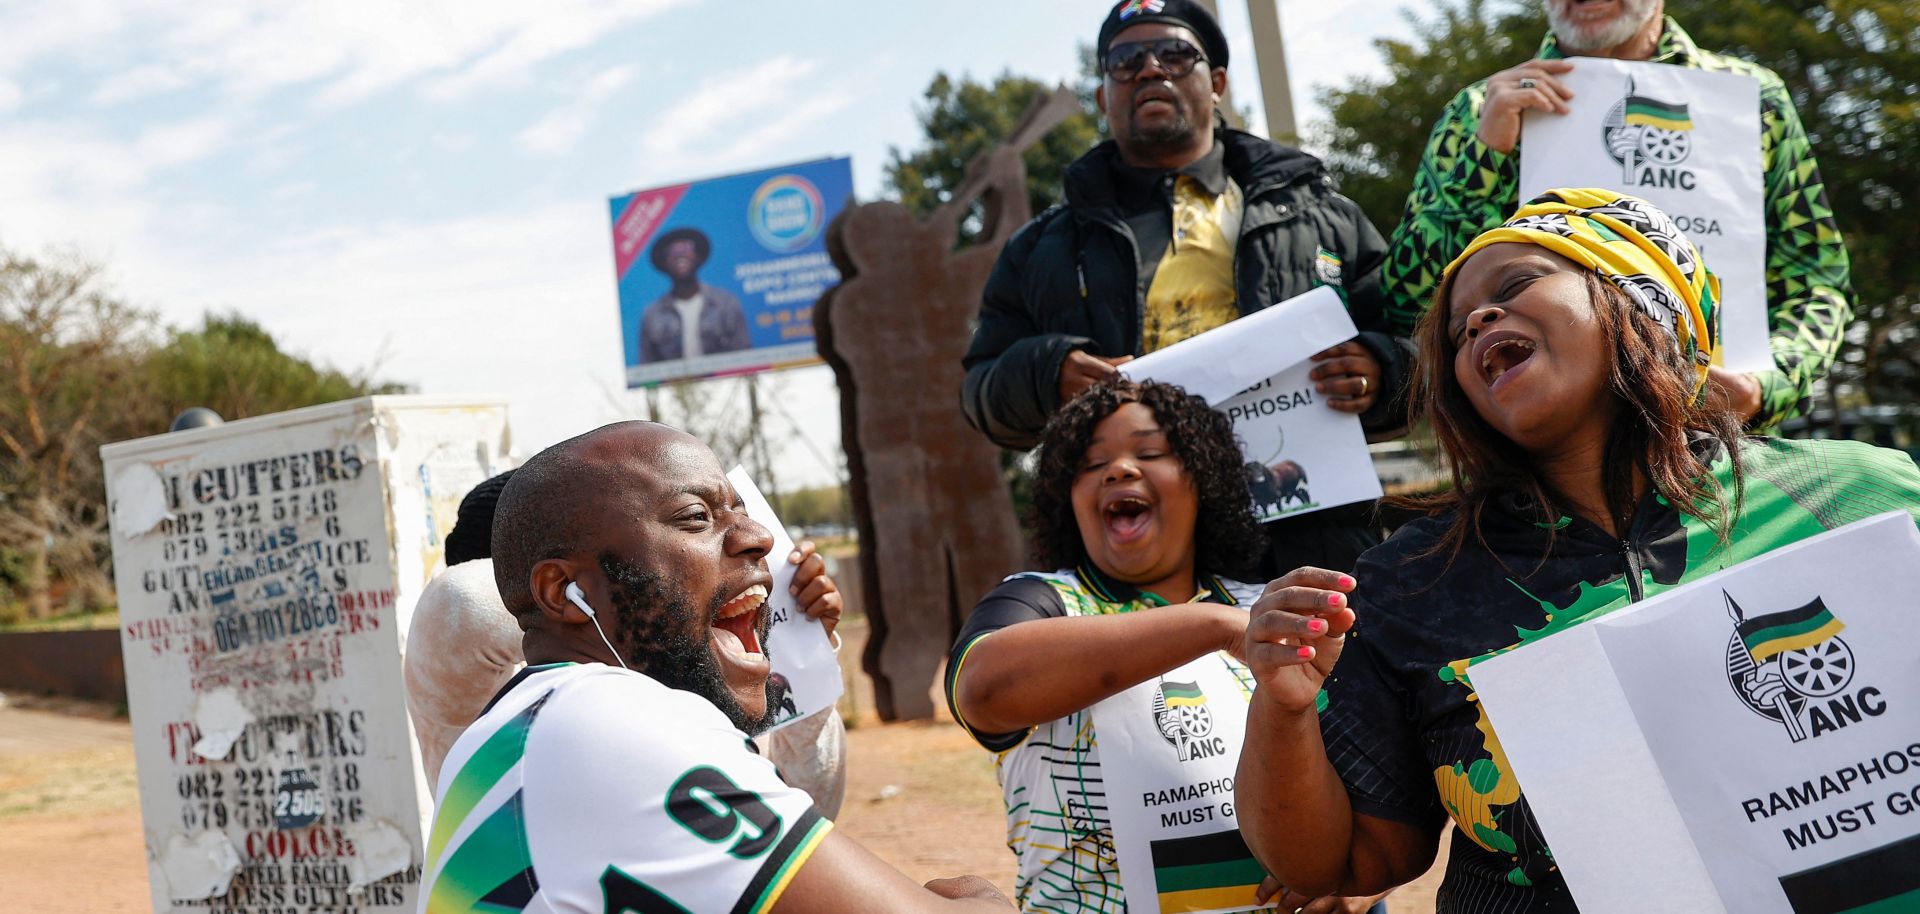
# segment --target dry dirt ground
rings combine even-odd
[[[105,719],[85,706],[23,707],[0,707],[0,896],[7,910],[53,914],[145,911],[150,906],[130,733],[126,720]],[[872,701],[863,676],[850,675],[849,785],[838,828],[918,880],[972,872],[1011,890],[1015,862],[1006,847],[1001,800],[989,755],[978,748],[949,720],[881,725],[872,717]],[[1390,902],[1394,914],[1430,914],[1437,870],[1398,892]],[[850,619],[842,661],[855,664],[865,627]]]

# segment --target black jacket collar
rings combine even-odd
[[[1240,185],[1249,200],[1268,190],[1294,182],[1302,177],[1324,172],[1324,165],[1316,157],[1294,148],[1280,145],[1241,131],[1215,128],[1216,148],[1222,156],[1225,175]],[[1117,186],[1122,179],[1118,171],[1123,168],[1115,141],[1106,140],[1068,166],[1065,178],[1065,205],[1070,209],[1086,211],[1118,210]]]

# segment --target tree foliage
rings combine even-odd
[[[938,73],[927,88],[917,117],[927,139],[923,148],[908,154],[891,147],[886,172],[887,187],[912,211],[925,215],[948,201],[965,178],[967,165],[975,156],[1007,138],[1031,103],[1053,87],[1036,79],[1004,73],[988,84]],[[1096,81],[1084,79],[1079,89],[1083,110],[1055,128],[1025,153],[1030,212],[1039,213],[1059,199],[1067,166],[1102,139],[1102,126],[1092,95]],[[1091,61],[1091,48],[1082,48],[1083,59]]]
[[[1411,40],[1379,39],[1373,43],[1388,68],[1380,78],[1360,77],[1341,87],[1322,89],[1318,96],[1329,117],[1309,129],[1344,194],[1358,203],[1377,227],[1387,234],[1397,225],[1429,134],[1445,105],[1467,84],[1533,56],[1547,27],[1541,4],[1527,0],[1442,0],[1428,19],[1403,9],[1402,13],[1415,33]]]
[[[262,327],[238,315],[207,316],[200,328],[161,330],[153,316],[132,306],[102,283],[100,267],[69,256],[30,257],[0,250],[0,618],[13,613],[16,598],[29,618],[45,618],[61,604],[86,609],[112,602],[104,479],[98,453],[101,444],[165,432],[173,417],[189,406],[205,406],[234,419],[402,388],[318,366],[282,350]]]
[[[27,599],[27,614],[38,619],[51,613],[54,579],[70,580],[85,589],[75,596],[82,602],[98,601],[102,590],[99,575],[86,573],[97,567],[106,521],[97,447],[111,438],[115,414],[140,388],[130,382],[150,318],[102,289],[97,269],[67,256],[44,259],[0,255],[0,421],[0,551],[12,553],[7,565]]]
[[[781,506],[780,519],[790,528],[815,528],[831,525],[851,529],[852,521],[851,503],[846,487],[839,485],[802,488],[786,493]]]
[[[1851,254],[1858,306],[1856,322],[1832,378],[1841,401],[1911,404],[1920,396],[1920,326],[1914,311],[1920,300],[1920,259],[1901,255],[1904,232],[1887,230],[1920,201],[1920,92],[1920,5],[1883,0],[1670,0],[1666,9],[1702,47],[1755,61],[1776,71],[1788,85],[1813,144],[1836,217]],[[1531,0],[1441,0],[1427,17],[1406,13],[1416,32],[1411,40],[1374,42],[1388,69],[1381,78],[1361,78],[1320,93],[1330,119],[1314,132],[1345,192],[1387,233],[1398,223],[1427,137],[1443,106],[1461,87],[1533,56],[1546,27],[1540,4]]]
[[[374,393],[396,393],[404,388],[315,364],[282,351],[269,333],[259,325],[236,313],[206,315],[199,329],[169,331],[167,342],[144,358],[140,373],[161,413],[169,419],[190,406],[205,406],[228,418],[260,415],[304,405],[331,402]]]
[[[1747,58],[1773,69],[1788,84],[1817,155],[1830,200],[1851,255],[1857,306],[1856,323],[1834,377],[1842,399],[1908,405],[1920,398],[1920,325],[1914,312],[1920,304],[1920,260],[1905,252],[1910,239],[1898,227],[1920,201],[1920,14],[1920,5],[1894,0],[1731,0],[1713,3],[1694,0],[1675,6],[1675,15],[1702,45]]]

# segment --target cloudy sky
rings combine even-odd
[[[1074,78],[1077,43],[1091,40],[1108,0],[1052,0],[1023,4],[946,4],[885,0],[798,4],[748,0],[257,0],[13,0],[0,6],[0,244],[25,252],[70,249],[104,263],[118,292],[175,324],[195,324],[206,310],[237,310],[262,323],[290,350],[350,370],[369,368],[430,393],[508,396],[518,445],[526,453],[603,422],[642,413],[641,398],[624,390],[606,198],[627,191],[831,155],[851,155],[860,197],[878,197],[887,148],[919,143],[913,108],[934,72]],[[1406,35],[1400,0],[1281,1],[1297,98],[1304,120],[1319,117],[1312,89],[1379,68],[1373,37]],[[775,388],[813,446],[794,446],[781,462],[783,481],[825,483],[837,475],[837,406],[831,373],[817,367],[778,374]],[[1259,110],[1244,4],[1225,0],[1223,22],[1236,49],[1231,76],[1240,102]]]

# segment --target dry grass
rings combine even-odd
[[[138,808],[138,792],[131,744],[47,754],[0,756],[0,820],[39,817],[76,818]]]

